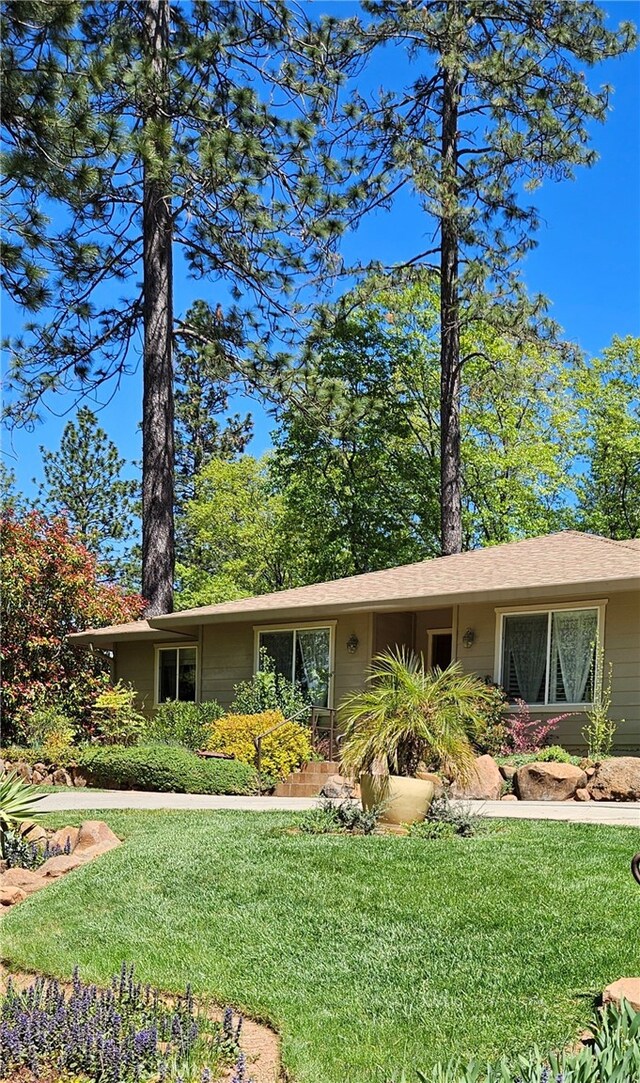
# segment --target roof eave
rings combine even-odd
[[[493,588],[427,595],[422,594],[389,597],[358,602],[328,602],[278,607],[255,607],[250,609],[211,613],[194,611],[170,614],[149,618],[149,624],[160,631],[168,629],[169,625],[176,630],[199,625],[253,621],[259,623],[328,617],[334,615],[370,611],[397,611],[401,609],[432,609],[458,604],[493,602],[497,605],[511,601],[540,600],[564,596],[574,598],[592,596],[596,593],[640,589],[640,576],[622,578],[583,580],[577,582],[519,587]]]

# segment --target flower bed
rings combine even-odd
[[[70,988],[53,979],[39,977],[21,989],[10,977],[3,997],[0,1027],[0,1047],[3,1051],[0,1076],[10,1076],[20,1071],[35,1079],[48,1073],[113,1083],[151,1079],[161,1082],[171,1079],[185,1078],[210,1083],[233,1065],[235,1083],[249,1083],[245,1057],[240,1047],[243,1020],[228,1007],[218,1021],[198,1009],[189,985],[182,996],[173,999],[162,997],[157,989],[136,980],[133,966],[123,963],[119,975],[114,975],[107,990],[83,982],[76,967]]]

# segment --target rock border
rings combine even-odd
[[[86,820],[79,827],[64,827],[50,833],[32,821],[22,821],[19,830],[23,837],[44,849],[45,845],[56,846],[66,852],[50,857],[36,869],[13,867],[4,869],[0,874],[0,906],[5,907],[16,905],[62,876],[121,845],[121,841],[103,820]]]

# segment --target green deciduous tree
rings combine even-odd
[[[111,576],[120,577],[128,562],[127,544],[135,535],[136,502],[139,496],[139,482],[122,477],[126,461],[98,423],[97,417],[87,406],[78,409],[76,421],[69,421],[63,431],[59,448],[55,451],[40,447],[45,481],[39,485],[38,504],[49,516],[64,515],[68,520],[71,530]]]
[[[364,140],[384,164],[390,194],[410,186],[426,214],[424,233],[429,242],[409,262],[434,266],[439,276],[441,539],[444,554],[460,551],[463,541],[461,474],[461,420],[462,372],[466,360],[461,337],[472,319],[498,329],[521,329],[541,304],[528,305],[516,276],[517,262],[534,245],[538,219],[535,207],[526,205],[521,195],[547,179],[571,178],[576,165],[590,165],[597,157],[589,142],[589,122],[606,118],[609,88],[591,89],[584,74],[607,57],[616,56],[635,45],[635,32],[628,23],[611,32],[605,25],[606,11],[589,0],[577,4],[561,0],[497,0],[489,4],[475,0],[445,0],[400,4],[392,0],[364,0],[371,20],[362,23],[361,49],[374,53],[376,45],[403,44],[416,76],[399,92],[384,91],[370,100],[359,94],[349,108]]]
[[[46,4],[5,4],[6,32],[1,59],[12,102],[6,136],[5,166],[19,218],[36,223],[25,237],[18,236],[9,259],[15,297],[34,308],[49,305],[12,345],[8,414],[13,423],[33,425],[44,397],[57,394],[96,395],[132,368],[142,338],[143,378],[142,428],[143,590],[150,614],[171,610],[173,581],[173,434],[172,337],[177,327],[183,337],[200,333],[173,315],[173,260],[177,253],[180,273],[218,283],[249,309],[254,346],[267,365],[271,334],[291,328],[299,285],[322,276],[332,259],[345,208],[358,191],[346,187],[353,163],[342,169],[321,126],[340,73],[332,58],[332,24],[312,22],[303,11],[278,0],[257,4],[222,0],[170,5],[168,0],[91,0],[69,6],[53,35]],[[51,91],[43,121],[53,112],[61,151],[37,177],[33,164],[47,148],[29,112],[44,82]],[[32,289],[27,260],[36,266],[37,292]]]
[[[602,355],[581,367],[577,384],[577,402],[581,423],[582,468],[576,483],[578,502],[576,517],[581,528],[615,539],[640,538],[640,338],[614,339],[611,346],[603,351]]]
[[[196,495],[196,480],[206,465],[214,459],[230,460],[243,452],[252,435],[252,415],[223,416],[228,409],[230,395],[240,382],[229,353],[241,350],[243,343],[242,320],[236,309],[224,313],[220,305],[215,310],[198,301],[187,314],[186,321],[189,326],[197,327],[201,336],[209,341],[207,345],[195,344],[190,337],[180,341],[174,356],[175,396],[175,525],[176,557],[178,564],[195,563],[197,559],[197,542],[187,528],[186,511],[188,503]]]
[[[267,462],[244,456],[235,461],[215,459],[208,463],[197,478],[195,498],[186,505],[186,526],[194,545],[188,563],[177,565],[179,607],[185,608],[213,603],[298,585],[296,547],[288,526],[283,499],[275,490]]]
[[[306,392],[314,407],[303,415],[293,407],[283,412],[276,438],[275,472],[299,538],[299,558],[305,579],[320,580],[423,559],[440,553],[439,490],[440,423],[438,290],[432,279],[424,275],[402,289],[379,285],[343,299],[344,315],[328,332],[320,325],[312,338]],[[563,526],[574,444],[572,382],[574,350],[528,328],[525,335],[498,334],[492,327],[473,323],[462,335],[462,347],[469,358],[461,383],[462,468],[464,481],[463,542],[464,548],[538,534]]]

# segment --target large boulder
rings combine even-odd
[[[94,857],[107,852],[120,845],[120,841],[104,821],[86,821],[81,824],[73,852],[75,856]]]
[[[595,773],[589,782],[589,789],[592,799],[602,801],[640,801],[640,757],[627,756],[608,759],[603,761],[597,765]]]
[[[432,782],[434,786],[434,798],[436,799],[442,796],[445,788],[442,778],[437,773],[429,771],[425,769],[419,768],[416,772],[416,777],[419,779]]]
[[[586,774],[581,768],[572,764],[549,762],[535,762],[519,767],[514,777],[514,791],[521,800],[534,800],[561,801],[573,799],[577,789],[584,788],[587,782]]]
[[[452,796],[460,798],[486,800],[499,800],[502,792],[503,779],[496,761],[489,755],[483,755],[475,759],[472,769],[467,780],[463,781],[459,779],[452,786]]]
[[[18,761],[13,768],[17,775],[22,778],[25,782],[29,783],[32,781],[33,769],[30,764],[24,761]]]
[[[63,768],[58,768],[53,773],[54,783],[57,785],[65,786],[69,787],[73,785],[72,779],[69,773]]]
[[[629,977],[627,978],[622,978],[612,983],[604,989],[602,998],[604,1004],[611,1003],[619,1005],[623,999],[627,1000],[630,1005],[636,1012],[640,1012],[640,977]]]
[[[4,887],[0,886],[0,906],[10,906],[22,901],[28,896],[22,888],[15,886],[10,886]]]
[[[62,854],[48,859],[41,865],[38,871],[41,876],[49,880],[58,878],[79,867],[91,859],[92,855],[88,855],[84,858],[73,854],[68,855]]]
[[[320,796],[331,799],[342,800],[352,800],[355,796],[355,788],[354,784],[344,777],[338,774],[334,774],[328,776],[320,791]]]
[[[23,819],[18,826],[18,833],[29,843],[35,843],[44,849],[47,839],[47,833],[44,827],[38,824],[33,819]]]
[[[1,880],[1,887],[19,887],[23,890],[28,893],[43,886],[42,878],[38,871],[16,867],[8,868],[2,875]]]

